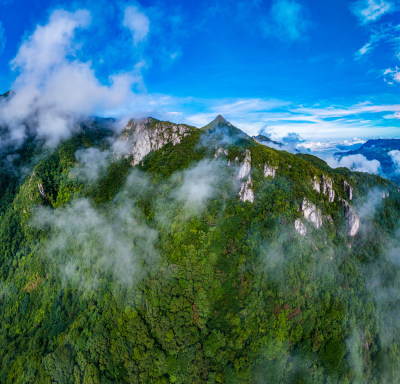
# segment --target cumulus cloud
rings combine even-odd
[[[296,152],[299,145],[305,141],[299,134],[291,132],[292,133],[289,133],[281,139],[282,143],[285,145],[285,149],[291,152]]]
[[[365,24],[376,21],[383,16],[383,15],[393,11],[395,7],[393,3],[389,1],[381,0],[360,0],[354,3],[353,3],[351,8],[353,12],[359,19],[361,23]]]
[[[150,27],[150,22],[148,17],[141,11],[135,6],[130,6],[125,9],[124,16],[123,25],[131,31],[132,33],[134,44],[136,45],[141,42],[144,41],[149,33]]]
[[[395,165],[395,173],[400,173],[400,151],[398,150],[393,150],[389,152],[388,153],[388,154],[391,158],[393,162]]]
[[[328,164],[332,167],[336,168],[337,167],[344,167],[348,168],[353,171],[364,172],[376,174],[380,174],[380,161],[373,159],[374,160],[369,160],[364,156],[360,154],[344,156],[339,160],[333,158],[327,159]]]
[[[6,44],[7,39],[6,41],[5,31],[3,25],[0,20],[0,56],[3,52]]]
[[[304,38],[305,34],[311,28],[311,23],[307,9],[303,5],[296,1],[292,0],[274,0],[271,7],[268,17],[264,26],[264,32],[268,35],[274,35],[283,40],[292,42]]]
[[[82,62],[77,59],[79,44],[74,39],[76,31],[89,26],[91,17],[90,13],[86,10],[71,12],[56,10],[51,15],[47,24],[38,26],[31,36],[24,41],[12,63],[14,70],[19,74],[11,88],[15,91],[13,96],[0,104],[0,123],[10,128],[10,141],[20,141],[25,138],[28,130],[32,130],[40,137],[46,139],[48,145],[55,145],[60,140],[68,137],[77,127],[77,123],[84,117],[90,116],[100,110],[110,110],[117,109],[133,99],[132,86],[140,80],[138,74],[134,72],[110,75],[110,84],[102,84],[97,78],[90,62]]]
[[[48,24],[44,26],[38,25],[34,33],[22,44],[16,57],[13,61],[13,66],[24,73],[25,76],[41,76],[44,70],[51,70],[57,65],[63,64],[68,53],[73,55],[74,51],[71,42],[77,28],[84,28],[89,25],[91,16],[89,12],[85,10],[81,10],[71,13],[61,10],[57,10],[52,13]]]

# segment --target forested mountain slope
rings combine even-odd
[[[309,155],[295,155],[261,145],[220,117],[202,129],[152,119],[132,120],[118,137],[102,119],[82,126],[73,137],[50,150],[33,138],[13,153],[4,150],[1,161],[0,220],[0,383],[395,383],[398,378],[400,359],[398,345],[400,326],[398,318],[399,293],[398,226],[400,215],[400,194],[397,185],[373,175],[330,168],[324,161]]]

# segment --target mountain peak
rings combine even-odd
[[[232,126],[232,124],[228,121],[221,115],[218,115],[215,119],[210,122],[210,123],[203,127],[204,130],[207,130],[212,129],[218,126]]]
[[[12,91],[8,91],[3,94],[0,94],[0,98],[7,98],[13,94],[13,93]]]
[[[229,123],[222,115],[218,115],[213,121],[213,123],[221,124],[225,124]]]
[[[266,145],[273,144],[279,147],[283,147],[284,146],[282,143],[275,141],[268,137],[262,134],[258,134],[257,136],[253,136],[252,138],[259,143],[262,144]]]

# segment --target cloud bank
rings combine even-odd
[[[330,166],[335,168],[338,167],[344,167],[348,168],[353,171],[364,172],[375,174],[380,174],[380,162],[377,160],[369,160],[364,156],[360,154],[355,155],[351,155],[342,157],[339,161],[333,159],[328,162]]]

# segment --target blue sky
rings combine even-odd
[[[0,92],[12,89],[30,93],[33,97],[21,107],[22,100],[16,103],[21,111],[39,95],[48,103],[53,102],[59,114],[71,112],[123,116],[150,116],[202,126],[218,114],[222,114],[230,121],[250,134],[262,131],[278,138],[294,132],[309,141],[380,137],[400,137],[400,2],[396,0],[314,1],[287,0],[206,1],[67,1],[46,1],[0,0]],[[61,122],[57,132],[64,129]]]

